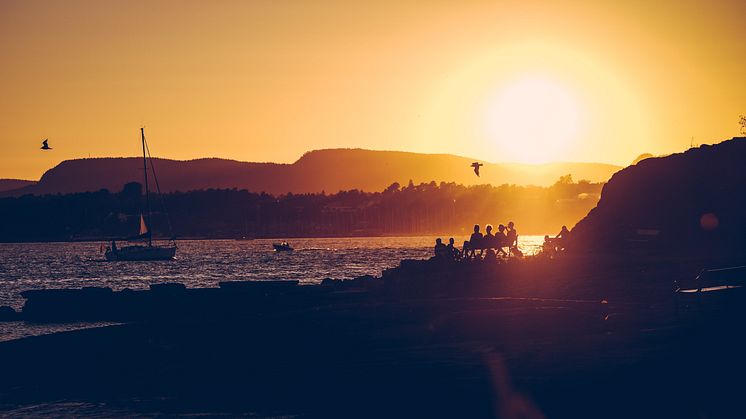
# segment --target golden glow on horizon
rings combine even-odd
[[[456,154],[493,162],[597,161],[625,165],[642,153],[663,154],[685,150],[690,143],[712,143],[738,135],[738,115],[746,112],[746,86],[741,80],[746,61],[742,16],[746,15],[746,3],[741,1],[681,2],[599,2],[537,0],[405,2],[300,1],[287,3],[222,0],[218,5],[199,1],[126,2],[77,0],[32,2],[5,0],[0,7],[0,177],[37,179],[44,171],[67,158],[138,155],[138,127],[144,124],[155,155],[167,158],[225,157],[238,160],[292,162],[311,149],[342,147]],[[54,151],[39,153],[39,142],[48,136]]]

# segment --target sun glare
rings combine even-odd
[[[526,76],[505,85],[498,90],[487,110],[488,137],[499,149],[499,161],[506,161],[532,163],[541,163],[556,160],[563,155],[565,150],[573,145],[581,134],[583,113],[578,99],[566,88],[557,82],[545,77],[537,76]]]

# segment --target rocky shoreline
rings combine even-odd
[[[0,321],[60,322],[81,321],[111,321],[126,322],[176,318],[186,319],[219,318],[293,309],[308,309],[319,306],[357,301],[378,302],[402,301],[417,298],[486,298],[495,297],[604,300],[611,293],[629,294],[629,290],[619,288],[615,281],[607,280],[601,288],[590,283],[583,284],[572,278],[573,274],[598,276],[605,268],[622,275],[626,270],[636,273],[652,269],[670,278],[674,276],[684,277],[696,274],[699,265],[695,260],[688,271],[680,262],[666,261],[659,258],[636,262],[633,268],[627,267],[628,257],[624,255],[603,257],[564,257],[557,260],[543,259],[539,257],[502,260],[479,260],[456,263],[435,260],[403,260],[398,267],[385,270],[380,277],[368,275],[346,280],[327,279],[318,284],[301,284],[296,280],[250,281],[220,281],[218,288],[188,288],[179,282],[154,284],[145,290],[113,290],[107,287],[93,287],[31,290],[20,293],[27,300],[19,313],[8,306],[0,307]]]
[[[306,417],[496,417],[515,402],[537,415],[584,417],[615,417],[643,417],[666,416],[695,417],[697,412],[717,412],[723,404],[712,405],[700,395],[734,391],[724,377],[746,369],[737,352],[745,347],[731,329],[744,317],[739,304],[730,304],[727,315],[718,308],[702,311],[686,305],[678,313],[672,299],[671,281],[691,277],[705,261],[653,258],[632,263],[623,255],[611,257],[571,257],[555,260],[533,259],[503,263],[442,264],[435,261],[407,261],[380,276],[303,286],[293,282],[234,282],[210,289],[188,289],[176,284],[159,285],[143,292],[94,289],[29,292],[22,316],[42,322],[58,319],[119,320],[128,324],[23,339],[0,344],[0,366],[9,378],[0,384],[1,408],[11,412],[29,404],[62,399],[126,406],[135,415],[208,413],[213,414]],[[712,357],[708,369],[692,366],[691,360]],[[736,397],[725,405],[731,411],[742,411]],[[723,265],[737,262],[737,255],[716,262]]]

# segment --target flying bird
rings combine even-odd
[[[40,149],[45,150],[49,150],[53,149],[48,145],[48,139],[44,139],[42,143],[42,147],[40,147]]]
[[[471,167],[473,167],[475,173],[478,177],[480,176],[479,172],[480,168],[480,166],[483,166],[483,164],[477,162],[473,162],[471,165]]]

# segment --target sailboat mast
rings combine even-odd
[[[145,128],[141,127],[141,134],[143,154],[144,179],[145,189],[146,209],[147,213],[146,220],[146,225],[148,228],[148,246],[152,246],[152,233],[150,229],[151,219],[151,210],[149,198],[149,190],[147,169],[146,150],[145,140],[144,133],[144,129]]]

